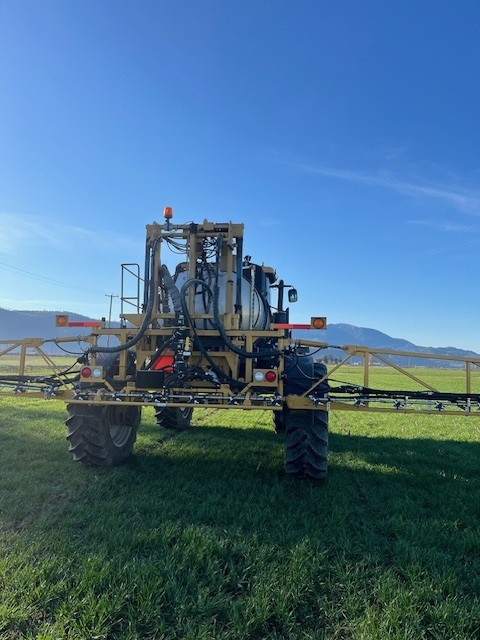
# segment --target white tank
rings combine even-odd
[[[269,313],[259,293],[255,288],[252,283],[242,276],[242,317],[241,328],[246,329],[264,330],[269,327],[270,321]],[[195,304],[195,313],[201,314],[208,313],[213,314],[213,302],[206,290],[199,285],[196,285]],[[226,272],[220,272],[218,281],[219,291],[219,296],[218,305],[220,318],[225,313],[230,312],[234,312],[234,308],[226,310],[226,300],[227,276]],[[214,273],[205,271],[202,279],[211,290],[213,295],[215,279]],[[187,271],[181,271],[175,279],[176,286],[180,290],[189,278]],[[236,278],[234,274],[233,285],[233,294],[232,298],[234,307],[236,299]],[[203,328],[203,320],[197,320],[195,324],[200,328]]]

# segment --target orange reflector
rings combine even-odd
[[[167,219],[171,219],[173,216],[173,212],[172,207],[165,207],[164,210],[164,218]]]
[[[325,317],[312,317],[311,320],[311,328],[314,329],[326,329],[327,327],[327,318]]]
[[[55,325],[58,327],[64,327],[68,326],[68,315],[60,314],[62,315],[56,315],[55,318]]]

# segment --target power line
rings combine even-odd
[[[113,298],[119,298],[119,295],[117,295],[112,293],[110,294],[104,294],[106,298],[107,297],[110,298],[109,312],[108,327],[109,329],[111,326],[111,320],[112,310]]]
[[[112,310],[113,298],[119,298],[119,295],[117,295],[112,293],[110,294],[105,294],[105,298],[106,297],[110,298],[109,313],[108,324],[108,328],[111,328],[111,322]],[[108,348],[109,344],[110,335],[108,335],[107,340],[107,346]]]
[[[69,289],[80,289],[84,291],[101,295],[106,295],[102,291],[91,289],[78,284],[70,284],[52,279],[48,277],[25,270],[0,261],[0,269],[3,269],[21,276],[39,280],[57,286],[65,287]]]

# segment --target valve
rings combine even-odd
[[[397,410],[403,410],[407,409],[408,403],[408,397],[405,397],[404,400],[398,400],[394,402],[394,408]]]

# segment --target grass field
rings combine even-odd
[[[331,415],[330,474],[326,485],[293,481],[282,476],[283,440],[273,432],[270,413],[196,410],[193,430],[176,435],[155,430],[152,410],[145,411],[132,461],[114,469],[87,469],[70,461],[65,438],[65,406],[60,402],[0,397],[0,638],[157,639],[371,639],[434,640],[476,639],[480,638],[480,418],[335,413]],[[459,385],[460,372],[430,372],[440,383]],[[376,383],[394,384],[380,369]],[[351,380],[356,373],[353,367],[336,377]]]

